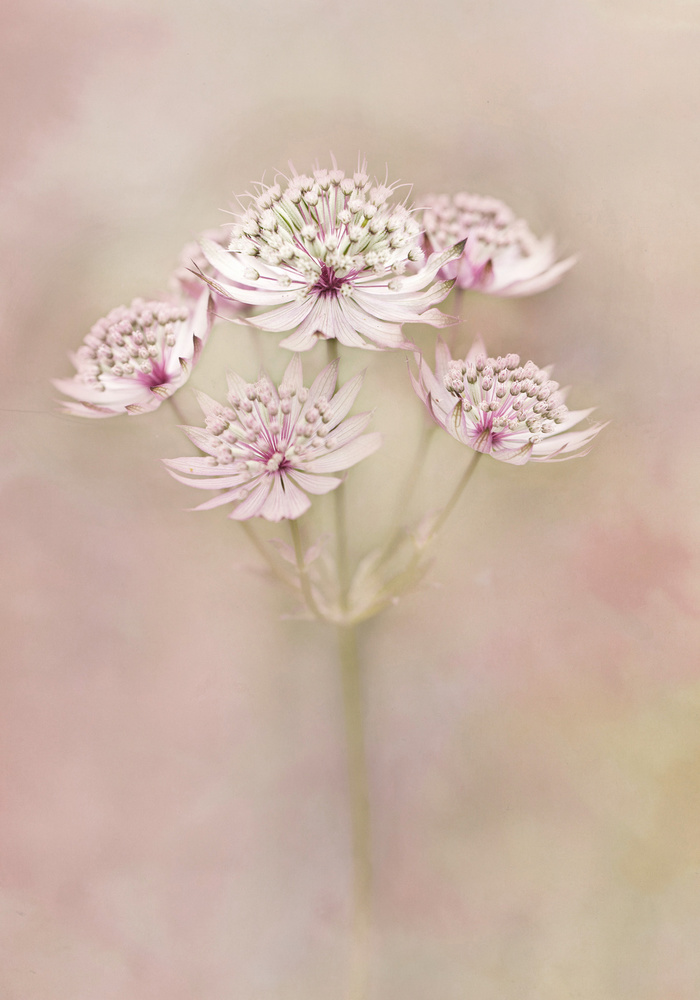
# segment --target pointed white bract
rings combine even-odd
[[[130,306],[117,307],[92,327],[83,344],[71,358],[78,372],[73,378],[52,380],[55,386],[74,401],[63,402],[63,412],[84,417],[103,418],[125,413],[135,415],[152,411],[186,382],[208,337],[212,321],[209,290],[205,289],[197,299],[176,302],[133,300]]]
[[[575,256],[557,262],[553,238],[536,239],[523,219],[516,219],[510,208],[495,198],[462,193],[453,196],[431,195],[424,199],[422,217],[424,250],[429,253],[443,250],[461,240],[466,240],[461,256],[445,264],[440,271],[440,277],[455,279],[457,288],[469,289],[500,296],[516,296],[533,294],[551,287],[575,262]]]
[[[205,417],[205,428],[184,427],[185,433],[207,456],[164,460],[173,477],[198,489],[217,490],[217,495],[196,508],[201,511],[229,503],[236,504],[229,517],[239,520],[260,516],[270,521],[297,518],[309,508],[311,502],[307,494],[324,494],[338,487],[343,479],[328,474],[346,470],[378,449],[382,439],[378,433],[362,434],[372,415],[368,413],[346,417],[361,387],[364,375],[356,376],[336,391],[338,361],[331,362],[317,377],[309,389],[304,388],[300,355],[295,354],[277,388],[265,373],[252,385],[230,372],[227,405],[222,405],[202,393],[196,394]]]
[[[177,266],[170,279],[170,286],[177,295],[188,298],[198,298],[206,287],[208,279],[214,282],[222,280],[222,274],[208,262],[199,243],[204,240],[218,245],[224,253],[230,241],[230,227],[204,231],[198,240],[186,244],[179,255]],[[250,307],[220,294],[211,287],[212,308],[218,318],[227,319],[234,319],[249,311]]]
[[[550,377],[551,368],[539,369],[531,360],[522,365],[517,354],[510,354],[505,357],[488,357],[481,341],[477,339],[464,360],[453,360],[445,343],[439,339],[436,352],[436,372],[432,371],[422,356],[418,355],[418,379],[411,373],[414,389],[438,424],[461,443],[501,461],[523,464],[529,461],[564,460],[586,454],[594,438],[605,424],[592,424],[576,431],[570,430],[590,415],[592,410],[569,411],[564,402],[566,393]]]
[[[391,201],[396,186],[370,181],[364,166],[349,178],[340,170],[315,169],[312,176],[293,174],[289,179],[280,177],[272,186],[259,185],[259,194],[252,196],[246,211],[233,227],[229,253],[210,239],[200,243],[209,265],[223,275],[223,280],[207,279],[215,293],[264,310],[246,322],[270,332],[292,332],[281,342],[284,347],[300,352],[312,348],[318,339],[336,339],[344,345],[376,350],[412,347],[404,338],[402,324],[419,322],[442,328],[453,321],[434,307],[447,296],[452,283],[435,280],[439,270],[461,254],[462,247],[443,248],[423,265],[420,225],[407,205]]]

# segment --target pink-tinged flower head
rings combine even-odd
[[[590,414],[592,410],[569,411],[564,403],[566,391],[550,378],[550,368],[540,369],[531,360],[522,365],[517,354],[510,354],[505,357],[487,357],[481,340],[475,343],[464,360],[453,360],[446,345],[440,339],[436,353],[436,369],[435,374],[422,357],[418,357],[419,369],[418,380],[411,374],[414,388],[438,424],[460,442],[502,461],[523,464],[528,461],[564,460],[586,454],[592,441],[605,424],[594,424],[577,431],[570,430]]]
[[[233,229],[229,255],[212,241],[203,241],[202,248],[209,263],[228,280],[209,283],[214,290],[240,302],[267,310],[247,321],[260,329],[275,332],[293,331],[281,344],[291,350],[308,350],[320,339],[336,339],[344,345],[374,349],[410,347],[402,333],[402,323],[421,322],[442,328],[452,321],[433,307],[447,296],[451,283],[434,281],[439,269],[461,253],[461,247],[445,249],[412,274],[405,272],[423,262],[419,224],[408,206],[391,200],[396,187],[371,181],[362,168],[351,177],[338,170],[316,169],[312,176],[294,174],[269,186],[262,185]]]
[[[152,411],[186,382],[209,334],[212,319],[209,290],[205,290],[196,301],[174,303],[136,299],[128,306],[117,307],[92,327],[83,344],[71,358],[78,372],[73,378],[54,380],[53,385],[77,402],[63,402],[63,412],[86,417],[107,417],[126,413],[134,415]]]
[[[456,279],[457,288],[471,289],[498,296],[528,295],[550,288],[576,262],[573,256],[557,263],[553,238],[536,239],[524,220],[516,219],[511,209],[495,198],[462,193],[452,196],[444,195],[426,197],[422,219],[424,230],[423,245],[427,252],[442,250],[459,240],[466,240],[462,255],[443,266],[439,276]]]
[[[170,286],[178,296],[189,298],[198,298],[206,286],[205,282],[209,279],[216,281],[221,280],[222,276],[218,270],[210,265],[201,248],[199,240],[185,245],[179,256],[177,266],[170,279]],[[232,319],[248,311],[248,307],[228,297],[222,296],[212,288],[211,292],[213,312],[220,318]],[[208,230],[201,234],[200,240],[205,240],[218,244],[224,252],[230,241],[230,227]]]
[[[379,433],[361,434],[372,416],[368,413],[346,417],[361,387],[364,375],[357,375],[336,392],[338,361],[333,362],[323,369],[308,390],[303,385],[300,355],[294,355],[278,389],[265,373],[255,384],[249,384],[231,372],[226,407],[202,393],[196,393],[205,417],[206,428],[184,427],[189,439],[208,456],[164,460],[174,478],[200,489],[224,491],[195,509],[203,510],[234,502],[235,506],[230,516],[241,521],[258,515],[270,521],[297,518],[309,508],[311,502],[306,494],[324,494],[338,487],[343,479],[325,474],[345,470],[376,451],[381,442]]]

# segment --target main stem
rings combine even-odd
[[[338,575],[339,593],[339,601],[342,613],[347,610],[348,592],[350,581],[350,568],[348,551],[345,482],[343,482],[334,491],[333,495],[334,503],[334,519],[336,550],[336,562]],[[330,338],[326,342],[328,360],[331,362],[338,359],[338,344],[336,338]]]
[[[356,629],[352,624],[339,624],[337,628],[346,739],[353,873],[352,951],[347,1000],[366,1000],[369,982],[372,875],[370,809],[364,733],[364,711],[361,669],[358,656]],[[334,518],[340,607],[343,612],[347,611],[350,568],[348,549],[345,484],[343,483],[334,492]],[[329,362],[338,358],[338,345],[336,339],[328,339],[327,346]]]
[[[371,914],[371,891],[372,887],[370,809],[364,738],[362,680],[357,650],[356,631],[354,626],[338,626],[338,637],[347,750],[348,778],[350,800],[353,871],[353,934],[351,964],[347,1000],[365,1000],[368,991]]]

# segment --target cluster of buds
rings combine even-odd
[[[117,307],[93,326],[73,358],[77,373],[72,379],[55,380],[56,387],[77,402],[63,403],[64,411],[76,415],[92,417],[108,417],[122,413],[141,414],[155,409],[185,383],[198,359],[211,327],[212,317],[209,293],[198,289],[198,298],[175,302],[134,300],[129,307]]]
[[[464,359],[453,360],[445,343],[439,340],[436,355],[436,372],[432,371],[423,357],[418,355],[418,378],[412,377],[414,388],[437,423],[453,437],[477,451],[507,462],[523,464],[529,460],[548,460],[569,458],[584,454],[602,425],[594,424],[575,432],[569,430],[590,415],[591,410],[569,411],[565,404],[565,392],[550,377],[550,369],[540,369],[531,360],[522,365],[517,354],[494,358],[486,356],[483,343],[478,339]]]
[[[214,493],[197,510],[229,505],[231,518],[295,522],[311,507],[311,497],[340,489],[346,470],[379,449],[381,435],[365,432],[372,413],[349,414],[363,382],[361,374],[338,387],[338,345],[366,350],[410,350],[418,368],[410,373],[414,390],[437,425],[472,450],[512,464],[565,459],[585,454],[602,425],[586,422],[591,410],[568,410],[565,394],[549,371],[513,353],[492,358],[478,339],[464,357],[455,357],[438,337],[434,371],[403,331],[406,323],[445,327],[458,321],[437,309],[454,286],[497,295],[525,295],[551,286],[573,263],[573,258],[556,262],[551,239],[540,240],[500,201],[471,194],[429,196],[419,211],[396,197],[397,185],[370,179],[364,164],[350,176],[334,168],[276,177],[271,185],[260,185],[236,222],[187,246],[170,281],[172,295],[159,301],[136,300],[98,320],[73,358],[77,374],[54,384],[71,399],[63,409],[78,416],[103,417],[152,411],[186,382],[207,340],[215,316],[231,320],[228,336],[233,339],[240,326],[287,335],[279,345],[295,352],[278,385],[264,370],[254,382],[229,372],[226,403],[197,392],[205,426],[182,428],[201,454],[165,460],[170,473],[181,482]],[[332,359],[306,388],[299,351],[310,351],[320,340],[328,343]],[[307,598],[309,582],[297,551],[298,568]]]
[[[289,266],[291,281],[295,273],[306,275],[313,285],[320,283],[328,292],[335,282],[340,290],[347,287],[347,276],[365,271],[379,275],[404,273],[408,264],[422,261],[423,254],[418,241],[422,228],[404,204],[391,203],[394,186],[372,184],[364,168],[348,178],[341,170],[315,170],[313,176],[295,175],[283,188],[278,181],[253,198],[241,220],[233,226],[229,250],[274,266]]]
[[[459,258],[447,263],[441,271],[443,278],[454,279],[458,288],[475,290],[498,296],[517,296],[533,294],[551,287],[575,262],[574,256],[561,261],[556,260],[554,242],[551,237],[536,238],[525,221],[516,218],[511,209],[498,199],[465,193],[451,197],[447,195],[429,196],[425,199],[422,220],[424,248],[428,253],[444,249],[461,240],[465,240],[464,249]]]

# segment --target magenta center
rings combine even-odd
[[[166,369],[164,362],[153,360],[152,369],[149,373],[137,373],[138,381],[150,388],[154,388],[161,385],[166,385],[171,382],[171,378]]]
[[[311,290],[325,296],[336,296],[346,279],[338,277],[333,269],[324,263],[321,266],[321,274]]]

